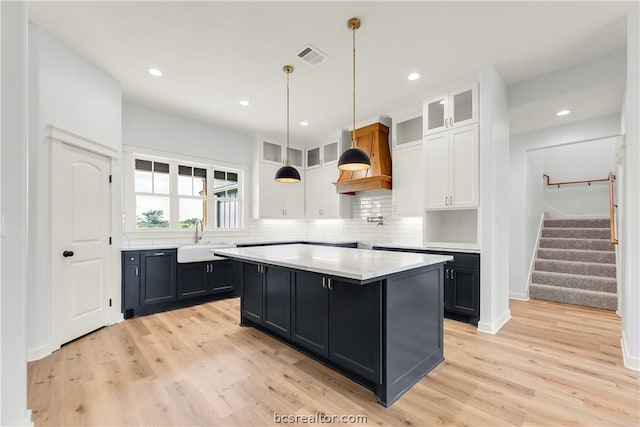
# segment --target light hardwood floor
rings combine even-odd
[[[479,333],[472,326],[445,319],[445,362],[424,378],[389,409],[378,406],[371,392],[281,343],[253,329],[238,327],[239,299],[230,299],[159,314],[131,319],[97,331],[69,344],[50,356],[28,364],[28,402],[36,426],[53,425],[274,425],[274,414],[366,415],[368,424],[415,426],[449,424],[482,426],[523,425],[547,426],[558,425],[639,426],[639,375],[622,367],[619,319],[611,312],[538,301],[511,302],[512,320],[495,336]]]

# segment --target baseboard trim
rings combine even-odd
[[[39,360],[49,355],[60,348],[60,346],[53,345],[48,343],[39,347],[33,348],[27,350],[27,361],[29,362]]]
[[[495,321],[491,323],[483,322],[482,321],[478,323],[478,331],[484,333],[495,335],[511,318],[511,313],[509,309],[508,309],[500,315]]]
[[[509,298],[514,300],[523,301],[529,301],[529,296],[525,293],[518,293],[512,292],[509,294]]]
[[[632,356],[629,352],[625,335],[623,330],[621,338],[621,346],[623,361],[625,368],[636,371],[640,371],[640,358]]]

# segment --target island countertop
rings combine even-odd
[[[283,267],[353,279],[361,281],[367,281],[413,269],[446,262],[452,260],[452,256],[442,255],[433,255],[349,248],[296,244],[292,245],[280,245],[238,248],[211,249],[213,254],[238,260],[269,264]]]

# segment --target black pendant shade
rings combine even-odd
[[[276,182],[289,183],[293,183],[300,182],[301,178],[299,172],[293,167],[289,165],[282,166],[276,173],[275,178]]]
[[[345,170],[349,171],[369,169],[371,164],[369,156],[362,150],[358,148],[349,148],[343,152],[339,159],[338,166],[339,170]]]

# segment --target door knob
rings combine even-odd
[[[75,252],[66,250],[64,251],[63,252],[63,257],[71,257],[75,254],[73,253]]]

